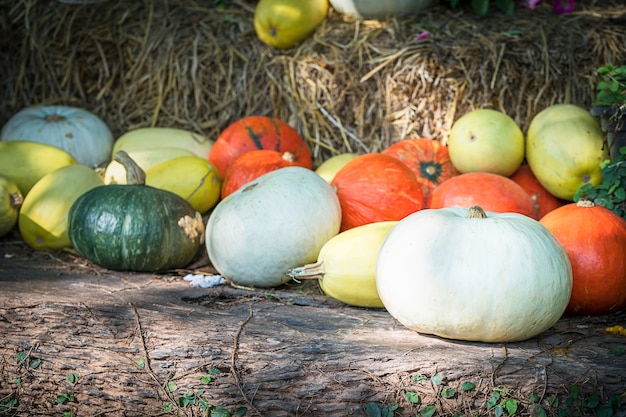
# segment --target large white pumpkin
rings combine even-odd
[[[336,11],[347,14],[359,19],[374,19],[399,16],[417,12],[433,6],[437,3],[437,0],[330,0],[330,3]]]
[[[489,342],[508,342],[525,340],[544,332],[560,319],[569,301],[572,285],[571,265],[565,251],[552,234],[540,223],[526,216],[514,213],[485,213],[482,209],[474,207],[470,209],[460,208],[428,209],[417,212],[400,221],[391,231],[383,243],[378,257],[376,275],[378,293],[385,307],[392,316],[407,327],[418,332],[454,339]]]
[[[64,150],[75,158],[78,163],[93,168],[104,164],[110,160],[114,139],[111,131],[105,122],[93,113],[83,109],[69,106],[53,105],[40,105],[23,109],[11,117],[0,132],[0,141],[29,141],[47,144]]]
[[[209,257],[213,265],[221,275],[239,285],[258,287],[274,287],[289,281],[289,269],[315,261],[323,245],[340,231],[341,210],[335,191],[325,180],[311,170],[300,167],[285,167],[268,173],[247,184],[218,203],[209,217],[206,229],[206,245]]]

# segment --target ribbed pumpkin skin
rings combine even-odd
[[[245,117],[234,122],[223,130],[211,149],[208,160],[216,167],[223,179],[228,168],[236,158],[246,152],[256,149],[269,149],[281,152],[291,152],[299,165],[306,168],[312,169],[312,158],[310,150],[307,144],[297,131],[288,124],[280,119],[264,116],[253,115]]]
[[[510,178],[524,189],[532,199],[536,209],[536,219],[540,219],[543,217],[549,212],[563,205],[564,201],[553,195],[542,186],[531,170],[529,165],[525,164],[520,167]]]
[[[235,159],[226,172],[222,186],[221,193],[222,200],[244,185],[271,171],[289,166],[300,166],[294,159],[292,154],[288,152],[282,153],[277,151],[261,149],[249,151]]]
[[[438,141],[425,138],[408,138],[393,144],[381,152],[382,153],[395,157],[406,165],[412,170],[421,186],[424,196],[425,201],[428,201],[429,196],[433,189],[446,180],[461,173],[454,166],[449,156],[448,148]]]
[[[626,307],[626,221],[610,210],[598,205],[586,207],[580,202],[567,204],[552,211],[541,219],[540,223],[550,230],[565,249],[572,265],[573,275],[573,287],[570,301],[566,309],[566,313],[587,315],[612,313]]]
[[[535,206],[531,198],[522,187],[509,178],[496,174],[485,172],[470,172],[453,177],[435,188],[431,194],[428,207],[433,209],[455,207],[468,208],[475,205],[482,207],[486,211],[501,213],[509,212],[523,214],[537,220]]]
[[[400,220],[410,214],[422,209],[424,205],[424,199],[422,189],[413,172],[404,164],[392,156],[376,153],[361,155],[350,161],[341,169],[337,172],[331,183],[336,188],[342,211],[341,232],[354,227],[376,222]]]
[[[184,267],[194,258],[203,238],[203,228],[193,229],[189,236],[185,232],[184,228],[178,224],[180,219],[187,216],[191,219],[196,219],[196,212],[187,201],[170,192],[143,185],[118,185],[114,184],[95,188],[83,195],[72,205],[69,215],[69,236],[74,249],[82,256],[101,266],[116,270],[147,271],[152,272]]]

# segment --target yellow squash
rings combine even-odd
[[[261,41],[277,49],[287,49],[301,42],[311,35],[314,31],[326,18],[329,7],[329,0],[260,0],[255,8],[254,25],[257,35]]]
[[[137,128],[122,135],[115,141],[112,152],[112,156],[120,150],[123,150],[130,154],[136,151],[152,150],[164,148],[176,148],[186,150],[200,157],[207,158],[214,142],[209,138],[193,132],[181,129],[160,127]]]
[[[146,172],[146,185],[172,192],[187,200],[195,210],[203,214],[213,207],[219,201],[222,182],[217,170],[207,159],[194,156],[185,156],[165,161],[153,167]]]
[[[157,148],[151,149],[129,150],[124,149],[134,162],[145,172],[149,170],[153,167],[171,159],[187,156],[195,156],[194,152],[181,148]],[[105,169],[104,176],[104,184],[126,184],[126,170],[122,164],[114,160],[112,160]]]
[[[2,237],[9,233],[17,223],[19,209],[23,201],[23,197],[16,183],[10,179],[0,176],[0,237]]]
[[[58,250],[71,247],[67,229],[69,211],[73,203],[85,192],[97,186],[103,185],[103,181],[96,171],[84,165],[77,164],[60,168],[48,174],[36,183],[25,198],[18,217],[18,226],[23,239],[27,245],[37,250],[48,249]]]
[[[0,141],[0,175],[10,179],[15,182],[21,192],[25,197],[29,192],[34,184],[47,174],[59,168],[77,163],[74,157],[62,149],[49,145],[35,142],[25,141]]]
[[[376,264],[380,247],[390,231],[399,222],[395,221],[386,221],[367,224],[344,231],[329,240],[322,248],[319,254],[317,262],[290,270],[290,276],[297,280],[309,278],[319,278],[320,287],[325,294],[347,304],[360,307],[382,308],[383,304],[379,297],[376,285]]]
[[[333,179],[336,173],[348,162],[353,159],[358,155],[354,153],[342,153],[329,158],[320,165],[315,171],[319,175],[323,178],[330,183]]]
[[[603,146],[604,136],[598,122],[586,109],[570,104],[555,104],[541,111],[532,120],[528,129],[526,141],[526,159],[533,173],[542,185],[552,194],[562,199],[571,201],[578,188],[586,183],[597,185],[603,180],[600,165],[602,161],[609,158],[608,147]]]

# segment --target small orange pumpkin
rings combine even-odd
[[[604,314],[617,311],[626,306],[626,220],[608,209],[585,200],[574,203],[569,203],[558,208],[545,215],[540,221],[557,239],[564,248],[572,264],[573,286],[570,300],[565,313],[588,315],[595,314]]]
[[[225,174],[221,191],[221,198],[223,199],[247,183],[271,171],[289,166],[297,166],[298,164],[290,152],[281,153],[273,150],[266,149],[249,151],[236,158],[227,170]]]
[[[331,183],[336,189],[342,212],[341,232],[358,226],[381,221],[391,221],[400,220],[410,214],[422,209],[424,205],[424,199],[421,186],[413,172],[404,164],[394,157],[380,153],[371,153],[360,155],[346,163],[336,174]]]
[[[434,188],[446,180],[461,173],[454,166],[449,156],[448,148],[436,140],[424,138],[408,138],[395,143],[384,149],[381,153],[389,155],[398,159],[406,165],[412,170],[421,186],[426,202]]]
[[[312,170],[313,165],[311,152],[306,142],[297,131],[285,122],[277,118],[258,115],[250,115],[235,121],[222,131],[211,148],[208,159],[216,168],[223,179],[228,168],[237,157],[251,150],[260,149],[270,149],[279,152],[290,152],[299,165]]]
[[[543,187],[527,164],[523,164],[510,178],[522,187],[529,195],[532,199],[536,209],[536,218],[541,219],[544,215],[558,207],[562,206],[565,202],[553,195]]]
[[[429,207],[434,209],[450,207],[459,207],[468,208],[477,205],[488,211],[501,213],[508,212],[520,213],[532,218],[536,219],[535,206],[531,198],[522,187],[509,178],[501,175],[487,172],[469,172],[458,175],[447,180],[433,190],[430,196]]]

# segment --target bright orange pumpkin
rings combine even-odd
[[[522,187],[529,195],[532,199],[536,209],[536,218],[541,219],[544,215],[558,207],[562,206],[565,202],[553,195],[542,186],[531,170],[529,165],[523,164],[510,178]]]
[[[436,140],[424,138],[408,138],[395,143],[384,149],[381,153],[389,155],[398,159],[410,168],[416,176],[417,180],[421,184],[424,195],[425,201],[427,201],[432,190],[447,179],[460,174],[451,161],[449,155],[448,148]]]
[[[355,227],[375,222],[400,220],[410,214],[422,209],[424,205],[424,199],[421,186],[413,172],[404,164],[394,157],[380,153],[371,153],[360,155],[346,163],[336,174],[331,183],[336,189],[342,212],[341,232]]]
[[[223,199],[247,183],[271,171],[289,166],[299,166],[290,152],[283,153],[267,149],[248,151],[237,158],[236,158],[227,170],[225,174],[221,191],[221,198]]]
[[[451,178],[445,181],[433,190],[430,196],[429,208],[461,207],[468,208],[477,205],[488,211],[501,213],[508,212],[520,213],[532,218],[536,219],[535,206],[531,198],[522,187],[509,178],[501,175],[487,172],[467,172]]]
[[[313,167],[311,152],[306,142],[298,132],[287,123],[277,118],[258,115],[251,115],[237,120],[224,129],[218,137],[212,147],[209,154],[209,160],[216,168],[223,179],[228,168],[237,157],[251,150],[260,149],[269,149],[281,152],[290,152],[299,165],[309,169]]]
[[[557,239],[564,248],[572,264],[573,280],[572,294],[565,313],[588,315],[612,313],[626,307],[626,221],[611,210],[588,201],[582,200],[564,205],[548,213],[540,221]]]

